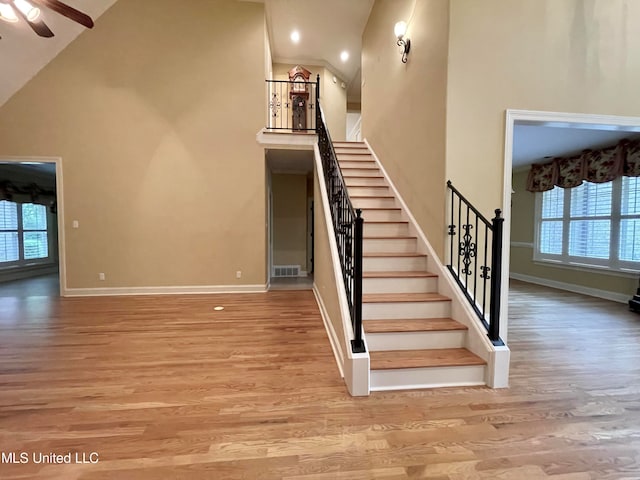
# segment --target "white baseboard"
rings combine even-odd
[[[143,295],[172,295],[205,294],[240,293],[263,293],[267,291],[267,285],[218,285],[216,286],[182,286],[150,287],[123,287],[101,288],[65,288],[62,292],[62,297],[103,296],[120,296]]]
[[[340,344],[336,333],[331,322],[327,311],[321,296],[320,294],[314,281],[313,292],[321,314],[325,328],[327,332],[331,346],[341,377],[344,378],[344,355],[342,351],[339,347]]]
[[[509,277],[516,280],[563,290],[575,293],[581,294],[621,303],[627,303],[631,296],[609,291],[602,290],[553,280],[512,272],[510,272]]]

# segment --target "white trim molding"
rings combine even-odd
[[[66,259],[64,202],[63,177],[63,166],[61,157],[27,156],[19,156],[15,157],[0,157],[0,161],[14,163],[32,163],[36,162],[43,163],[55,163],[56,187],[57,226],[58,228],[58,260],[60,296],[64,296],[64,292],[66,289],[67,278],[66,273]]]
[[[627,303],[631,295],[627,295],[583,286],[533,276],[511,272],[509,278],[525,282],[548,287],[585,295],[621,303]]]
[[[344,378],[344,354],[340,342],[331,322],[330,317],[321,296],[317,286],[314,281],[313,290],[323,321],[334,355],[341,377]]]
[[[205,286],[173,286],[121,287],[99,288],[65,288],[62,293],[63,297],[107,296],[160,295],[178,295],[201,294],[263,293],[267,292],[267,284],[262,285],[227,285]]]

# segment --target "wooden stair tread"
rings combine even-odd
[[[425,271],[373,271],[371,272],[363,272],[363,278],[420,278],[437,277],[437,274]]]
[[[351,179],[384,179],[384,176],[380,175],[381,176],[369,176],[355,175],[351,175],[347,177]]]
[[[389,186],[387,185],[372,185],[364,183],[349,183],[346,188],[389,188]],[[345,180],[353,178],[354,177],[345,177]],[[376,178],[374,177],[359,177],[362,178]]]
[[[417,239],[417,237],[413,236],[392,235],[378,236],[374,236],[368,235],[363,237],[364,240],[370,239],[368,240],[384,240],[401,239],[405,240],[410,239]]]
[[[438,293],[374,293],[370,294],[363,294],[362,299],[362,303],[394,303],[417,302],[427,302],[450,301],[452,300],[450,298]]]
[[[398,369],[407,368],[444,367],[485,365],[486,362],[466,349],[462,348],[456,348],[452,349],[412,350],[388,351],[376,351],[370,352],[370,370],[376,370]]]
[[[404,257],[425,257],[428,255],[415,252],[364,252],[362,257],[379,257],[383,258]]]
[[[350,198],[355,199],[392,199],[396,197],[393,195],[350,195]]]
[[[363,320],[363,325],[365,333],[386,333],[409,332],[426,332],[445,331],[468,330],[466,326],[450,318],[425,318],[423,319],[394,319],[372,320]]]
[[[351,166],[346,167],[344,166],[340,166],[341,170],[345,171],[354,170],[379,170],[375,163],[374,165]]]
[[[385,221],[368,221],[365,223],[370,224],[403,224],[408,225],[409,222],[407,221],[401,221],[387,220]]]
[[[364,210],[371,211],[383,211],[390,210],[395,211],[399,211],[402,209],[399,207],[362,207],[361,210],[366,211]]]

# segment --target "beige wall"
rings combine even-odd
[[[516,109],[582,113],[637,115],[640,110],[640,96],[636,93],[640,80],[640,38],[637,34],[637,24],[640,19],[640,1],[626,0],[451,0],[447,117],[447,175],[462,192],[488,216],[502,204],[503,185],[505,109]]]
[[[327,125],[330,134],[333,141],[346,141],[346,135],[347,92],[342,86],[343,81],[325,67],[321,76],[321,102]],[[335,77],[336,81],[332,81]]]
[[[117,3],[98,20],[95,30],[85,32],[0,109],[0,156],[61,156],[63,161],[67,282],[69,287],[100,287],[265,284],[265,182],[264,153],[255,141],[255,134],[264,124],[264,82],[262,65],[265,60],[264,6],[260,4],[222,0],[210,1],[135,0]],[[80,229],[71,229],[71,220],[79,220]],[[98,272],[106,272],[106,281],[98,282]],[[238,112],[237,121],[229,121],[230,112]],[[237,270],[242,271],[242,279],[236,279]]]
[[[445,140],[449,0],[376,0],[363,36],[362,72],[363,78],[362,101],[362,136],[369,141],[436,251],[442,257],[444,245],[445,189]],[[403,64],[393,32],[395,23],[402,19],[409,22],[408,33],[412,45],[407,64]]]
[[[318,74],[320,77],[320,90],[322,107],[332,140],[337,141],[344,141],[346,136],[346,114],[347,108],[346,89],[341,88],[342,80],[336,76],[336,83],[333,82],[334,74],[328,69],[324,67],[304,64],[299,64],[311,72],[309,82],[316,82]],[[289,80],[288,72],[296,66],[292,64],[279,64],[277,63],[273,65],[273,76],[274,80]]]
[[[307,239],[306,235],[307,229],[307,175],[283,174],[273,174],[272,176],[273,212],[273,247],[274,265],[300,265],[301,270],[307,270]]]
[[[637,278],[633,278],[599,274],[600,273],[546,266],[542,264],[533,262],[533,248],[528,246],[512,246],[510,272],[585,287],[626,295],[630,298],[637,288],[638,282]],[[535,194],[526,191],[526,180],[528,172],[518,172],[513,175],[513,188],[516,193],[512,195],[512,218],[511,242],[533,244],[534,236]]]

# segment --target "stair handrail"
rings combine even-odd
[[[449,261],[446,266],[477,316],[487,330],[489,338],[494,345],[505,345],[500,337],[500,311],[502,268],[503,228],[504,220],[500,209],[495,209],[495,217],[489,220],[456,189],[449,180],[446,185],[450,192],[450,222],[448,226],[448,234],[450,238]],[[478,271],[478,253],[479,243],[483,245],[482,261]],[[454,247],[454,237],[464,231],[459,242]],[[478,293],[478,278],[482,282],[481,291]],[[488,244],[491,244],[491,256],[488,256]],[[485,227],[483,232],[479,231],[478,226]],[[455,247],[457,247],[457,255],[454,262]],[[487,289],[489,304],[487,312]]]
[[[322,162],[323,175],[326,186],[334,231],[351,319],[354,335],[351,345],[353,353],[362,353],[366,351],[362,335],[362,294],[363,228],[364,222],[361,209],[354,209],[343,177],[319,101],[319,87],[316,92],[318,98],[316,102],[316,132],[318,136],[318,145]]]

